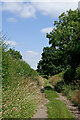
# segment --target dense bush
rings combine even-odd
[[[37,81],[38,73],[32,69],[30,67],[26,62],[21,59],[20,60],[21,56],[20,53],[14,50],[14,52],[13,49],[11,52],[11,48],[10,50],[3,49],[2,54],[2,79],[3,77],[2,84],[4,89],[6,90],[8,87],[9,86],[17,87],[15,86],[20,82],[19,79],[20,81],[23,76],[23,79],[27,79],[29,77],[35,81]],[[13,52],[18,54],[15,54],[15,58],[14,56],[13,58],[13,54],[10,53]],[[18,58],[19,55],[19,60]],[[12,85],[15,84],[14,86]]]
[[[49,83],[54,86],[55,86],[56,83],[62,79],[60,77],[55,75],[55,76],[50,77],[49,79]]]
[[[68,84],[68,83],[73,81],[75,77],[75,72],[77,67],[79,66],[80,62],[80,11],[78,9],[74,10],[74,11],[70,9],[69,11],[62,13],[59,17],[57,21],[54,21],[54,25],[55,27],[48,35],[48,32],[46,36],[49,40],[49,47],[44,47],[43,50],[42,57],[38,64],[37,69],[38,67],[37,71],[40,73],[42,73],[49,76],[49,75],[52,76],[61,72],[67,69],[67,70],[64,75],[65,82]],[[69,67],[69,69],[66,68]]]
[[[38,82],[38,74],[35,70],[31,69],[29,65],[24,61],[21,58],[21,56],[19,52],[14,50],[9,49],[11,50],[6,49],[6,45],[3,44],[2,55],[2,92],[2,117],[5,118],[31,118],[32,116],[33,115],[38,103],[40,102],[41,98]]]
[[[63,79],[64,71],[60,73],[50,77],[49,79],[49,83],[53,85],[54,87],[55,85],[58,81],[64,80]]]
[[[54,91],[55,90],[58,92],[62,92],[64,90],[63,85],[65,84],[63,80],[62,80],[58,82],[57,82],[54,87]]]
[[[11,47],[8,51],[11,56],[16,59],[22,59],[22,54],[21,56],[20,52],[14,50],[16,49],[11,49]]]
[[[70,99],[74,96],[74,92],[75,88],[73,84],[68,85],[64,84],[66,85],[63,85],[63,89],[62,93],[65,97],[66,95],[68,99]]]
[[[67,68],[64,74],[63,78],[66,84],[71,84],[69,83],[74,81],[75,74],[75,70],[70,68]]]
[[[48,79],[50,77],[47,75],[41,75],[42,77]]]
[[[80,64],[76,69],[76,73],[75,78],[79,80],[80,80]]]

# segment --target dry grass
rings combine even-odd
[[[40,88],[44,87],[45,81],[44,83],[44,78],[40,76],[38,77],[39,81],[39,84]]]
[[[40,101],[41,100],[40,91],[38,87],[36,82],[32,82],[32,79],[30,78],[25,80],[24,80],[19,83],[16,88],[17,89],[12,89],[12,87],[10,87],[5,91],[3,93],[3,100],[2,105],[3,103],[2,117],[5,118],[31,118],[34,113],[35,109],[36,109],[37,105]]]
[[[54,86],[57,82],[62,80],[63,78],[64,71],[60,73],[50,77],[49,79],[49,83]]]
[[[80,90],[75,90],[75,92],[73,93],[75,93],[71,100],[72,100],[72,101],[74,104],[79,106],[80,109]]]
[[[61,80],[61,78],[57,76],[53,76],[49,78],[49,83],[53,85],[54,86],[57,82]]]

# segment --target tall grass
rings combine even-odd
[[[58,92],[62,92],[62,94],[72,101],[76,106],[77,104],[80,109],[80,80],[74,80],[74,82],[71,82],[68,84],[67,85],[63,78],[64,76],[65,71],[63,72],[62,72],[49,78],[49,83],[53,85],[54,86],[54,90],[56,90]],[[78,70],[77,73],[78,71],[78,77],[80,73],[79,73],[79,66],[77,70]]]
[[[5,51],[3,54],[3,60],[2,69],[3,67],[2,72],[3,72],[2,77],[3,77],[2,82],[2,117],[5,118],[31,118],[32,116],[33,115],[38,103],[39,103],[41,98],[40,93],[39,87],[38,84],[38,76],[39,76],[37,72],[30,68],[30,66],[24,61],[22,59],[20,60],[15,59]]]
[[[31,118],[34,113],[35,109],[37,106],[38,102],[40,102],[40,93],[38,87],[37,89],[37,84],[34,82],[31,81],[33,80],[29,78],[25,80],[24,81],[22,77],[22,81],[20,81],[18,85],[13,89],[12,86],[9,86],[7,90],[3,92],[3,106],[2,117],[5,118]]]
[[[63,80],[63,77],[64,71],[60,73],[50,77],[49,79],[49,83],[54,86],[57,82]]]

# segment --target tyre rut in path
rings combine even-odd
[[[50,101],[49,100],[45,98],[45,94],[43,93],[41,93],[42,97],[40,104],[38,106],[36,111],[35,112],[35,113],[32,118],[48,118],[47,112],[47,108],[45,104],[46,104]]]
[[[74,106],[74,104],[72,104],[72,102],[66,98],[66,97],[59,93],[58,92],[59,98],[56,98],[64,102],[69,110],[72,114],[74,116],[76,116],[74,117],[78,119],[76,120],[80,120],[80,112],[77,106]]]

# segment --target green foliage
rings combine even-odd
[[[51,87],[51,85],[48,80],[44,78],[44,91],[46,87]]]
[[[24,61],[23,62],[22,57],[20,53],[21,52],[15,51],[16,50],[10,48],[8,51],[6,44],[3,44],[2,49],[2,91],[3,89],[2,96],[2,107],[3,105],[2,113],[2,117],[5,118],[31,118],[34,113],[35,109],[41,98],[40,94],[40,90],[37,88],[40,86],[37,86],[38,80],[38,74],[35,70],[31,69],[29,65]]]
[[[72,84],[68,85],[64,84],[66,85],[63,85],[63,89],[62,93],[64,96],[68,96],[66,97],[71,100],[71,99],[74,95],[75,86]]]
[[[41,75],[42,77],[48,79],[49,78],[48,75]]]
[[[39,62],[38,67],[38,72],[43,74],[45,75],[52,76],[61,72],[67,69],[67,70],[64,76],[64,78],[67,83],[72,82],[72,81],[75,77],[76,68],[79,66],[80,62],[80,31],[80,11],[78,9],[74,10],[74,11],[70,9],[70,10],[65,13],[63,13],[59,16],[59,20],[54,22],[55,29],[54,27],[52,31],[52,32],[48,33],[50,34],[47,33],[46,37],[50,39],[49,40],[50,47],[45,47],[43,50],[42,56],[42,60]],[[66,68],[70,68],[68,69]],[[79,79],[78,77],[77,79]]]
[[[54,90],[56,90],[57,92],[61,92],[65,89],[63,87],[65,83],[64,82],[63,80],[59,81],[54,85]]]
[[[64,74],[61,73],[54,76],[53,77],[54,79],[53,80],[54,84],[50,83],[54,86],[54,90],[58,91],[56,92],[61,92],[62,94],[63,95],[67,97],[69,99],[76,105],[78,105],[79,109],[80,107],[80,80],[76,80],[73,82],[67,82],[66,84],[66,80],[65,82],[63,78],[64,76],[64,75],[66,72]],[[70,72],[68,70],[71,70],[71,69],[67,69],[67,72],[68,71],[67,74],[68,73],[66,76],[68,78],[70,77],[68,76]],[[56,80],[56,76],[62,78],[60,79],[58,78],[57,82],[55,82]]]
[[[21,60],[20,59],[20,52],[17,56],[17,57],[13,57],[13,54],[12,56],[10,51],[3,51],[2,56],[2,71],[3,85],[4,88],[7,89],[7,84],[8,86],[14,84],[14,82],[16,87],[17,81],[20,77],[24,77],[25,80],[27,78],[30,77],[34,80],[37,80],[38,73],[32,69],[30,67],[25,61]],[[18,60],[18,55],[19,55],[19,59]]]
[[[55,54],[55,50],[53,48],[46,47],[43,49],[43,53],[42,53],[42,60],[39,61],[39,63],[38,63],[38,69],[37,70],[40,73],[44,75],[48,75],[49,76],[53,75],[62,71],[63,69],[61,68],[61,65],[58,64],[58,57],[57,54]],[[57,65],[58,64],[58,65]],[[58,65],[59,65],[59,66]]]
[[[73,82],[75,75],[75,70],[71,68],[67,68],[64,74],[64,77],[63,78],[66,84],[70,84],[70,82]]]
[[[15,51],[15,50],[10,48],[8,51],[11,56],[16,59],[22,59],[22,57],[20,53],[21,52]]]
[[[80,64],[76,69],[76,73],[75,78],[79,80],[80,80]]]
[[[74,105],[77,105],[80,109],[80,85],[78,88],[76,85],[72,84],[66,85],[66,84],[62,86],[63,88],[62,94],[72,101]]]
[[[63,80],[63,76],[65,71],[64,71],[60,73],[50,77],[49,79],[49,83],[54,86],[55,86],[56,83],[62,80]]]

